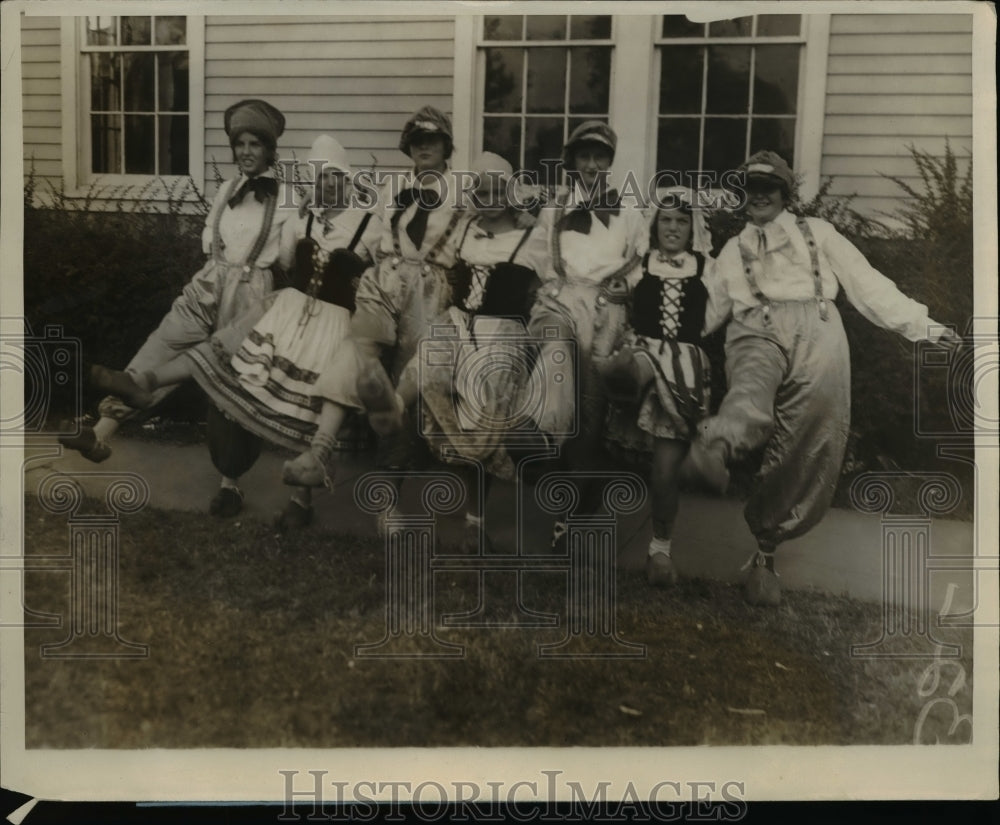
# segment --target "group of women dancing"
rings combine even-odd
[[[292,495],[276,521],[282,530],[304,529],[313,519],[313,489],[331,485],[338,451],[364,440],[370,427],[378,436],[376,463],[380,469],[411,469],[446,461],[467,479],[466,546],[489,548],[483,515],[490,477],[515,479],[527,449],[584,478],[606,468],[608,447],[649,456],[652,534],[646,568],[650,585],[670,585],[678,580],[671,539],[684,475],[724,492],[730,463],[762,448],[763,461],[744,513],[756,546],[747,567],[744,595],[752,604],[777,605],[781,597],[773,560],[778,546],[814,527],[830,506],[846,446],[850,405],[848,344],[834,301],[840,287],[866,318],[913,341],[929,338],[954,347],[958,337],[930,321],[926,307],[906,297],[827,222],[787,212],[795,176],[782,157],[764,150],[744,163],[746,227],[713,258],[706,214],[689,190],[659,191],[651,216],[607,186],[618,138],[611,127],[595,120],[577,126],[562,151],[567,184],[529,200],[509,198],[514,170],[506,159],[485,152],[471,164],[475,198],[442,182],[454,147],[447,115],[426,105],[405,122],[398,146],[413,162],[403,182],[389,181],[369,208],[358,207],[347,152],[332,135],[317,136],[308,159],[321,170],[305,203],[281,209],[275,165],[285,118],[273,105],[254,98],[229,107],[223,120],[239,173],[219,188],[206,222],[202,243],[208,259],[123,371],[92,366],[91,382],[106,393],[97,423],[62,442],[96,463],[107,459],[119,423],[157,405],[179,383],[193,378],[210,398],[206,435],[212,460],[223,479],[208,508],[216,517],[233,517],[244,505],[238,479],[254,465],[264,440],[299,453],[282,467]],[[701,339],[725,324],[727,391],[715,415],[710,415],[710,366]],[[580,507],[592,513],[600,506],[597,486],[581,481]],[[558,520],[550,539],[557,548],[566,535],[565,520]],[[380,533],[392,522],[388,511],[377,519]],[[421,357],[431,341],[436,358]]]

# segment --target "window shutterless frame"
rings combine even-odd
[[[613,117],[614,102],[615,54],[617,21],[614,16],[605,15],[597,17],[609,17],[609,36],[596,38],[571,37],[572,15],[562,15],[563,36],[559,38],[530,37],[528,31],[528,15],[521,15],[520,36],[508,35],[511,39],[487,39],[485,29],[487,16],[475,15],[470,24],[464,24],[467,33],[470,27],[475,47],[474,110],[470,132],[473,155],[481,151],[489,144],[486,118],[495,119],[494,124],[509,121],[517,124],[518,155],[507,159],[517,168],[524,165],[529,148],[528,141],[530,121],[561,120],[560,149],[577,122],[589,119],[598,119],[607,122]],[[608,70],[606,80],[608,88],[608,105],[606,109],[582,112],[572,112],[572,73],[582,67],[574,64],[574,49],[588,48],[608,50]],[[563,66],[561,108],[551,112],[529,112],[529,89],[528,85],[530,54],[535,49],[567,49]],[[520,50],[519,106],[517,111],[499,112],[486,112],[487,54],[490,49]],[[461,37],[456,42],[461,46]]]
[[[140,187],[149,182],[159,180],[168,187],[190,177],[200,190],[204,190],[204,17],[189,16],[185,18],[187,44],[153,44],[155,37],[151,34],[149,45],[120,45],[121,24],[120,17],[115,20],[117,45],[87,44],[87,17],[62,18],[61,33],[61,53],[63,149],[62,155],[64,176],[68,196],[86,195],[94,182],[98,180],[102,190],[117,190],[115,197],[129,198],[128,188]],[[90,54],[154,53],[186,51],[188,55],[188,108],[185,114],[188,119],[188,174],[179,175],[159,174],[93,173],[92,168]],[[141,15],[151,19],[150,30],[156,32],[155,15]],[[154,162],[158,162],[158,143],[154,143]],[[154,142],[159,140],[158,129],[154,128]],[[157,118],[159,102],[155,101],[157,109],[150,113]],[[155,199],[157,191],[149,191],[148,196]]]
[[[798,81],[794,115],[784,117],[768,114],[769,119],[794,119],[794,167],[801,177],[800,195],[807,198],[815,194],[819,187],[829,34],[829,14],[807,14],[801,14],[798,34],[758,36],[757,28],[760,15],[754,15],[750,33],[745,36],[710,36],[662,37],[662,17],[655,18],[655,35],[653,39],[653,95],[646,139],[648,168],[655,172],[657,163],[658,131],[662,120],[671,118],[659,112],[659,92],[663,77],[663,53],[668,48],[709,48],[713,46],[735,45],[752,47],[788,44],[799,46]],[[751,48],[748,113],[726,115],[706,112],[708,85],[703,75],[701,85],[702,99],[699,113],[686,116],[699,121],[699,137],[698,156],[700,166],[704,153],[705,119],[709,117],[723,119],[746,119],[744,148],[748,150],[754,118],[753,97],[754,92],[753,73],[756,69],[757,48]],[[702,65],[703,73],[708,71],[708,59]]]

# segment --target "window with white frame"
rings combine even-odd
[[[796,123],[805,39],[801,15],[756,15],[708,23],[693,23],[682,15],[662,16],[656,46],[659,56],[659,87],[656,127],[656,170],[707,170],[719,172],[737,167],[751,153],[766,148],[777,152],[791,164],[795,164]]]
[[[558,159],[568,134],[583,121],[596,119],[608,123],[610,109],[613,19],[610,15],[495,15],[483,17],[478,47],[482,148],[505,157],[515,168],[544,172],[542,159]]]
[[[187,17],[171,15],[95,16],[83,18],[80,40],[80,95],[81,127],[80,180],[99,175],[182,176],[191,174],[191,62]]]

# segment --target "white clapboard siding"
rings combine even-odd
[[[34,173],[37,191],[47,191],[47,184],[57,187],[62,176],[60,61],[60,20],[55,17],[34,17],[25,15],[21,17],[22,60],[23,154],[25,176]]]
[[[282,160],[305,160],[314,137],[323,132],[333,134],[345,147],[355,168],[371,168],[376,157],[378,168],[402,168],[408,161],[397,147],[400,130],[410,114],[427,103],[450,113],[454,83],[454,20],[447,17],[380,18],[228,17],[208,16],[205,27],[205,180],[210,195],[214,190],[214,162],[225,176],[231,172],[231,153],[222,125],[224,109],[241,98],[263,97],[280,109],[286,117],[286,129],[278,144]]]
[[[921,183],[907,149],[908,145],[940,157],[949,143],[964,165],[972,145],[972,16],[968,14],[835,14],[831,17],[821,176],[834,178],[832,194],[857,195],[853,205],[862,212],[892,211],[900,206],[905,193],[884,175],[896,176],[917,187]]]

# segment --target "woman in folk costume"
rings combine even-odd
[[[745,507],[744,516],[758,544],[745,585],[745,596],[750,603],[774,605],[780,602],[780,589],[774,570],[774,553],[780,544],[805,533],[822,519],[829,507],[839,478],[849,428],[850,392],[848,343],[834,300],[841,286],[850,302],[869,320],[912,341],[931,339],[948,348],[961,342],[951,330],[938,333],[924,306],[902,294],[890,280],[872,268],[857,248],[822,219],[797,217],[786,210],[795,177],[783,158],[768,150],[751,156],[741,169],[747,173],[747,226],[722,249],[707,285],[710,297],[709,333],[732,315],[726,338],[726,368],[729,388],[717,414],[703,421],[688,456],[689,468],[721,491],[728,485],[727,462],[763,446],[763,461],[753,493]]]
[[[539,388],[528,387],[528,365],[534,358],[528,350],[526,323],[537,292],[547,256],[547,243],[535,215],[510,203],[507,194],[513,172],[511,165],[498,155],[486,151],[470,166],[477,183],[473,201],[477,216],[464,226],[457,252],[458,259],[471,270],[471,278],[454,292],[455,303],[436,320],[432,337],[404,369],[395,395],[396,405],[385,412],[370,412],[369,417],[375,429],[390,430],[404,426],[405,411],[419,402],[420,432],[440,460],[466,465],[480,465],[485,469],[484,497],[489,491],[491,476],[514,480],[516,464],[504,445],[510,430],[531,425],[522,414]],[[481,522],[485,501],[478,501],[478,472],[467,473],[468,498],[464,546],[472,550],[491,544]],[[391,384],[383,393],[392,396]]]
[[[413,357],[431,322],[452,303],[457,248],[467,217],[456,205],[456,189],[445,176],[453,147],[451,123],[446,114],[426,105],[408,120],[400,137],[400,149],[412,158],[414,165],[396,194],[391,180],[379,191],[377,209],[381,210],[382,230],[375,268],[366,272],[360,281],[349,339],[328,366],[323,385],[330,387],[332,402],[324,406],[318,431],[310,450],[285,465],[285,483],[303,486],[319,486],[328,478],[326,464],[330,456],[329,435],[338,431],[350,410],[366,410],[366,405],[358,391],[365,377],[378,395],[383,385],[378,373],[384,363],[394,386],[404,366]],[[380,436],[376,464],[383,469],[408,467],[415,461],[419,439],[407,429]]]
[[[277,158],[277,141],[284,129],[285,119],[279,111],[263,100],[244,100],[225,110],[224,125],[240,175],[223,183],[212,204],[201,238],[208,259],[205,265],[185,287],[159,325],[125,368],[134,375],[160,366],[192,346],[207,339],[212,331],[234,320],[273,289],[272,266],[278,258],[283,221],[289,216],[287,210],[279,209],[278,183],[272,170]],[[100,462],[111,456],[109,441],[121,421],[133,416],[135,411],[111,396],[100,403],[101,418],[93,428],[84,428],[79,436],[61,439],[63,444],[79,451],[91,461]],[[212,504],[213,511],[225,512],[233,507],[230,498],[221,491]],[[155,396],[158,403],[171,389],[163,388]],[[216,413],[210,411],[210,422]]]
[[[578,434],[566,444],[566,460],[571,470],[590,471],[604,468],[600,452],[608,398],[598,368],[607,361],[626,324],[629,293],[641,275],[640,262],[649,245],[648,225],[639,209],[620,203],[616,191],[607,189],[607,178],[618,141],[613,130],[601,121],[587,121],[576,128],[565,145],[563,159],[571,181],[571,191],[557,194],[556,200],[541,211],[549,245],[549,258],[538,300],[531,315],[529,330],[535,338],[543,340],[536,365],[536,380],[546,388],[536,425],[560,443],[577,425]],[[576,382],[571,371],[555,380],[545,377],[558,364],[570,364],[576,355]],[[585,485],[582,497],[584,509],[595,510],[594,485]],[[559,544],[566,532],[565,522],[557,521],[552,541]]]
[[[675,584],[678,573],[671,557],[671,536],[679,505],[679,471],[699,421],[707,415],[710,396],[710,362],[700,345],[706,315],[707,291],[703,281],[714,262],[710,257],[711,239],[704,212],[695,208],[694,195],[688,188],[658,190],[650,231],[650,249],[642,259],[642,276],[632,292],[630,325],[622,348],[609,367],[607,382],[613,400],[609,410],[606,436],[613,445],[630,453],[652,454],[651,475],[651,500],[653,536],[648,549],[646,571],[650,585]]]
[[[271,294],[207,340],[157,368],[138,374],[94,368],[93,376],[98,385],[125,398],[132,407],[146,408],[155,402],[157,390],[193,376],[222,414],[223,431],[210,432],[209,443],[216,468],[235,479],[250,469],[260,452],[260,439],[298,451],[311,444],[327,393],[321,379],[324,369],[348,333],[356,289],[362,272],[372,263],[380,236],[379,218],[351,206],[351,168],[341,144],[325,134],[314,141],[308,158],[312,164],[323,163],[311,205],[284,225],[281,263],[291,270],[291,287]],[[299,487],[278,518],[278,526],[284,529],[306,526],[312,519],[311,488]]]

